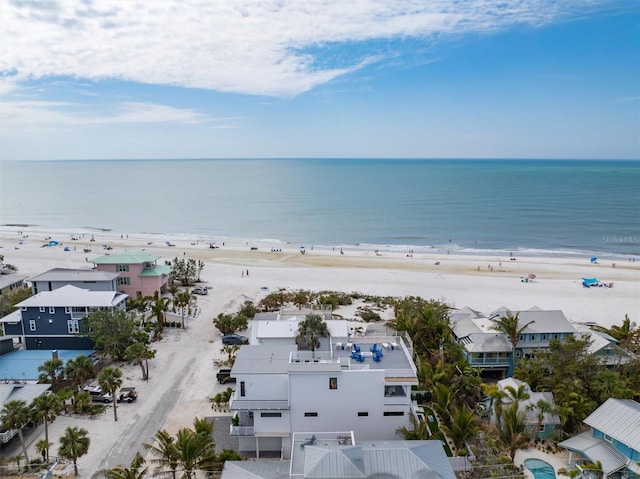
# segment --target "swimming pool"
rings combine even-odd
[[[554,469],[551,465],[544,461],[539,459],[532,458],[524,460],[524,464],[525,468],[529,469],[532,473],[536,479],[555,479],[556,477]]]

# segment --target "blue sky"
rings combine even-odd
[[[81,0],[0,0],[0,160],[171,158],[324,157],[483,158],[561,158],[640,159],[640,4],[632,0],[418,0],[402,2],[366,0],[307,2],[296,0],[264,0],[213,2]]]

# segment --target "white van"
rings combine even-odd
[[[99,386],[87,386],[83,388],[83,391],[88,392],[92,399],[92,401],[96,402],[111,403],[113,399],[112,395],[106,392],[103,392]]]

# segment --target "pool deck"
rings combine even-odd
[[[558,473],[558,470],[567,467],[569,459],[569,455],[568,451],[564,450],[555,454],[547,453],[535,448],[529,448],[527,449],[521,449],[517,451],[514,460],[515,465],[522,467],[525,460],[528,459],[533,458],[542,460],[553,466],[557,478],[569,478],[569,476]],[[528,479],[534,479],[533,474],[527,469],[523,467],[525,476]]]

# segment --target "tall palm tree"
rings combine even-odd
[[[512,400],[515,404],[519,406],[520,402],[530,398],[530,394],[526,390],[525,384],[520,384],[517,389],[509,385],[505,387],[506,398]]]
[[[540,428],[544,420],[546,414],[554,414],[555,410],[551,404],[543,399],[539,399],[535,404],[531,404],[526,408],[529,410],[535,410],[537,422],[535,426],[534,435],[534,441],[538,439]]]
[[[185,320],[185,314],[191,302],[192,296],[189,291],[181,291],[175,295],[174,299],[174,303],[175,307],[179,310],[181,314],[182,326],[183,329],[186,329]]]
[[[49,440],[48,427],[49,423],[54,421],[56,417],[60,414],[62,407],[60,398],[54,394],[42,394],[34,399],[32,403],[32,413],[34,418],[38,421],[44,422],[45,430],[45,440],[47,445],[46,450],[46,459],[48,462],[49,456]]]
[[[159,295],[158,291],[156,291],[151,301],[151,311],[152,315],[156,317],[158,324],[162,327],[164,326],[166,315],[166,313],[169,309],[169,298],[163,298]]]
[[[101,474],[108,479],[144,479],[147,475],[147,467],[143,467],[145,460],[139,452],[136,454],[128,468],[124,466],[120,465],[110,469],[100,471]]]
[[[3,408],[0,412],[0,422],[5,428],[17,430],[18,435],[22,446],[24,456],[26,460],[29,471],[31,471],[30,463],[22,431],[22,429],[30,420],[31,412],[25,400],[13,400],[4,404]]]
[[[493,329],[505,335],[508,339],[512,346],[511,361],[509,375],[513,374],[515,367],[515,358],[516,348],[520,334],[531,324],[535,321],[530,321],[523,325],[519,325],[519,312],[514,315],[509,311],[505,315],[492,319],[493,323]]]
[[[318,314],[311,313],[306,315],[304,320],[299,323],[298,328],[298,334],[296,337],[296,344],[300,347],[310,348],[313,353],[316,348],[320,346],[319,336],[325,337],[329,335],[329,333],[327,325]]]
[[[95,372],[95,367],[93,361],[88,356],[80,355],[75,358],[68,360],[65,369],[66,378],[72,383],[77,394],[81,387],[86,381],[94,376]]]
[[[114,419],[117,423],[117,401],[116,394],[122,383],[122,371],[117,368],[105,367],[100,373],[98,377],[98,382],[103,391],[107,392],[112,395],[114,416]]]
[[[77,477],[78,475],[77,459],[87,453],[90,445],[90,439],[88,436],[88,432],[85,428],[71,427],[67,427],[63,436],[61,436],[59,440],[60,444],[58,451],[59,456],[73,461],[74,467],[74,472]]]
[[[418,419],[413,414],[409,414],[410,426],[410,429],[405,426],[398,427],[396,430],[396,434],[402,437],[406,440],[426,440],[430,438],[430,433],[426,421]]]
[[[38,366],[38,370],[41,374],[39,376],[39,382],[44,383],[50,382],[52,386],[52,390],[56,392],[64,376],[64,364],[62,360],[58,359],[50,359],[45,361],[42,365]]]
[[[513,403],[511,406],[503,410],[500,439],[508,449],[510,454],[511,460],[513,461],[517,450],[528,442],[528,435],[524,432],[525,426],[524,422],[526,413],[524,411],[519,411],[517,403]]]
[[[150,444],[145,442],[143,446],[153,454],[157,458],[151,461],[161,467],[166,467],[171,471],[173,479],[176,479],[176,472],[179,465],[180,464],[174,438],[165,430],[158,430],[155,435],[154,442]]]

